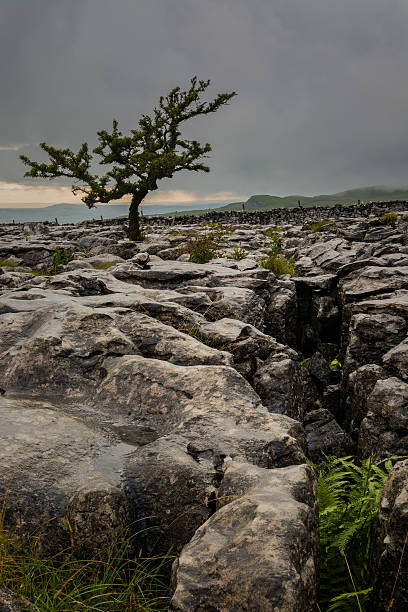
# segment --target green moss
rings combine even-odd
[[[20,265],[10,260],[4,259],[0,259],[0,267],[16,267]]]

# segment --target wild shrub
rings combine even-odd
[[[381,218],[382,223],[385,225],[389,225],[395,227],[398,221],[399,215],[395,212],[391,212],[384,214]]]
[[[382,491],[386,480],[395,458],[375,462],[373,456],[360,462],[349,456],[340,458],[326,456],[323,467],[315,467],[318,483],[319,512],[320,520],[320,548],[321,552],[319,605],[322,612],[369,610],[369,596],[372,589],[372,578],[369,571],[378,512]]]
[[[296,276],[295,261],[293,258],[287,258],[280,254],[274,254],[271,250],[268,256],[257,260],[259,264],[264,268],[274,273],[276,277],[280,278],[278,277],[288,274],[291,276]]]
[[[188,240],[187,247],[187,251],[190,256],[188,261],[199,264],[203,264],[207,263],[217,256],[218,253],[219,241],[213,233],[205,233],[207,234],[193,236]]]
[[[332,222],[328,220],[322,220],[313,224],[311,228],[312,233],[314,233],[319,232],[324,230],[325,226],[330,224]]]

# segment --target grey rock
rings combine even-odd
[[[322,453],[329,456],[335,456],[339,457],[353,454],[355,450],[355,446],[350,436],[344,432],[333,416],[328,410],[322,408],[309,412],[306,416],[304,421],[307,443],[307,455],[314,461],[319,462],[322,458]]]
[[[27,601],[17,596],[13,592],[6,588],[0,586],[0,612],[35,612],[36,608],[31,604]]]
[[[359,449],[363,456],[367,457],[371,452],[375,451],[378,457],[386,457],[408,454],[408,385],[397,378],[389,378],[382,380],[378,380],[367,400],[367,414],[361,424],[359,438]]]
[[[408,529],[408,460],[397,463],[391,472],[384,488],[380,505],[378,528],[376,533],[375,552],[372,568],[372,573],[375,579],[370,605],[376,610],[388,610],[392,600],[392,610],[398,612],[405,612],[408,607],[408,571],[405,546]]]
[[[185,611],[226,610],[301,612],[312,611],[315,605],[317,569],[317,510],[314,478],[309,467],[301,466],[270,470],[266,470],[250,465],[232,461],[227,464],[223,481],[218,493],[220,509],[199,528],[189,544],[185,546],[174,569],[174,581],[177,586],[169,609],[180,612]]]

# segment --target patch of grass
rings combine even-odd
[[[282,231],[282,227],[280,226],[275,226],[273,227],[268,229],[264,232],[264,236],[272,238],[275,234]]]
[[[330,224],[332,222],[328,220],[322,220],[313,224],[311,228],[312,233],[323,231],[325,226]]]
[[[233,253],[229,255],[229,258],[238,261],[245,259],[248,255],[248,251],[244,249],[237,247],[235,247]]]
[[[350,456],[340,458],[323,456],[324,460],[323,467],[314,466],[318,482],[318,489],[320,524],[320,544],[321,556],[319,606],[323,612],[358,610],[369,610],[369,596],[372,589],[372,577],[370,573],[370,564],[380,501],[384,485],[396,457],[375,463],[374,457],[360,461]]]
[[[385,225],[389,225],[395,227],[398,221],[399,217],[397,213],[395,212],[391,212],[384,214],[381,218],[382,223]]]
[[[17,267],[20,265],[10,260],[4,259],[0,259],[0,267]]]
[[[41,270],[34,268],[35,269],[30,269],[29,272],[30,273],[34,276],[48,276],[52,275],[52,272],[47,270]]]
[[[257,260],[259,264],[264,268],[274,273],[276,277],[280,278],[278,277],[288,274],[291,276],[296,276],[295,264],[295,260],[292,258],[287,258],[280,254],[275,254],[270,252],[268,256]]]
[[[105,270],[117,264],[113,262],[105,262],[107,263],[102,263],[92,264],[92,266],[94,269],[101,270]]]
[[[145,558],[141,555],[133,559],[131,551],[131,541],[125,539],[112,545],[111,549],[102,553],[98,559],[80,560],[75,556],[75,548],[71,551],[64,551],[64,559],[58,561],[58,557],[42,558],[39,551],[41,535],[23,536],[9,533],[0,527],[0,584],[32,603],[40,612],[71,612],[75,611],[94,612],[157,612],[167,610],[171,595],[170,587],[161,576],[163,564],[170,559],[169,556]]]

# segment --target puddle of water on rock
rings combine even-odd
[[[139,447],[121,442],[115,446],[110,447],[108,450],[94,459],[94,467],[101,475],[111,483],[115,485],[119,483],[120,478],[123,468],[125,458]]]

